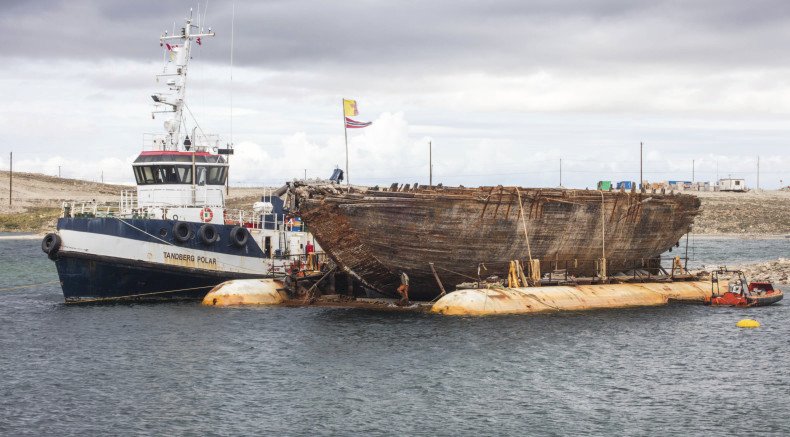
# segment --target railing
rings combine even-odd
[[[637,259],[612,259],[608,258],[604,261],[597,259],[541,260],[541,279],[550,283],[559,282],[573,282],[584,279],[607,280],[629,279],[633,281],[649,281],[661,279],[684,278],[689,276],[683,262],[689,260],[685,257],[676,256],[671,258],[661,257]],[[591,267],[597,273],[593,276],[578,276],[581,271],[590,271]],[[671,260],[671,266],[668,271],[663,265],[666,260]],[[618,273],[614,274],[605,273],[616,269]]]
[[[269,214],[253,211],[235,209],[233,210],[226,210],[225,220],[227,224],[234,223],[248,228],[257,229],[266,229],[290,232],[308,232],[304,222],[294,220],[290,218],[290,215],[273,213]]]
[[[215,134],[208,134],[204,135],[196,132],[194,139],[190,134],[191,150],[199,152],[208,151],[212,151],[223,146],[220,136]],[[169,135],[160,133],[143,133],[143,146],[142,150],[150,151],[151,150],[163,150]],[[182,148],[188,134],[179,134],[177,142]]]

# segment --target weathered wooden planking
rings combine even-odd
[[[411,293],[417,297],[429,297],[439,292],[428,262],[433,262],[442,281],[449,286],[477,277],[478,266],[484,265],[481,276],[505,275],[509,260],[527,258],[527,245],[520,219],[519,193],[521,194],[531,254],[546,266],[553,262],[575,261],[575,274],[591,276],[595,273],[595,259],[607,257],[609,275],[629,269],[637,262],[655,257],[669,249],[690,229],[700,204],[695,196],[551,189],[535,189],[508,187],[422,189],[406,192],[373,191],[357,187],[345,192],[316,185],[305,185],[293,190],[302,216],[320,244],[340,266],[356,275],[368,286],[383,292],[391,292],[398,285],[400,272],[405,271],[410,278]]]

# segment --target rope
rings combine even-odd
[[[168,245],[174,246],[173,245],[173,244],[141,229],[124,221],[123,219],[117,218],[120,222],[135,229],[164,243]]]
[[[526,223],[524,214],[522,201],[518,187],[516,187],[516,191],[518,198],[520,210],[520,214],[526,242],[528,251],[528,255],[530,260],[530,268],[532,264],[532,258],[530,245]]]
[[[212,288],[215,286],[203,286],[201,287],[195,287],[189,288],[168,290],[156,292],[134,294],[121,296],[101,298],[86,299],[82,299],[77,301],[67,301],[66,304],[73,304],[86,303],[108,301],[122,300],[126,299],[149,296],[165,294],[186,291],[196,290],[201,289]]]
[[[53,284],[60,283],[60,281],[51,281],[49,282],[23,285],[8,287],[0,288],[0,291],[7,291],[25,288],[27,288],[45,285],[49,285]]]
[[[447,269],[443,268],[439,266],[435,266],[435,267],[448,272],[451,273],[470,279],[476,282],[477,282],[478,278],[474,277],[471,277],[464,274]]]

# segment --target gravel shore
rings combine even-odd
[[[782,191],[754,190],[744,193],[704,192],[687,192],[700,197],[702,203],[700,215],[696,216],[693,230],[694,234],[714,235],[760,236],[777,235],[790,235],[790,191]]]
[[[733,270],[742,270],[749,281],[768,281],[774,284],[790,284],[790,259],[784,258],[778,258],[778,259],[766,262],[738,265],[730,267]],[[705,269],[691,272],[697,274],[704,273],[710,273],[710,270]]]

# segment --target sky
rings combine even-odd
[[[742,177],[749,186],[759,186],[774,189],[790,183],[790,4],[786,1],[696,0],[624,0],[378,1],[333,2],[296,0],[251,1],[3,0],[0,4],[0,96],[0,168],[9,169],[9,152],[14,152],[14,170],[120,183],[133,183],[130,164],[143,148],[143,134],[162,132],[162,119],[151,119],[151,94],[165,90],[154,78],[164,65],[159,35],[180,25],[191,9],[205,11],[205,24],[217,33],[193,51],[187,86],[187,104],[204,131],[216,133],[235,146],[230,172],[231,185],[277,185],[294,178],[329,177],[335,167],[346,165],[341,98],[357,99],[360,121],[373,121],[372,127],[348,132],[349,176],[353,184],[429,183],[429,142],[433,161],[433,183],[470,186],[497,185],[595,187],[597,180],[638,180],[642,142],[644,179],[714,181],[718,177]]]

